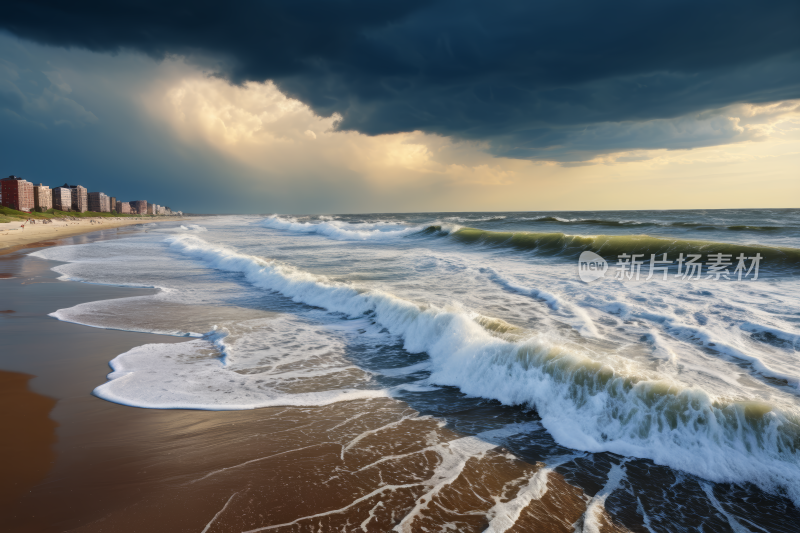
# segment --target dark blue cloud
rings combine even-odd
[[[706,142],[631,135],[586,135],[586,130],[603,132],[612,124],[668,119],[741,102],[766,102],[800,97],[800,4],[797,0],[747,1],[620,1],[612,3],[587,0],[478,2],[465,0],[382,2],[367,1],[213,2],[66,2],[28,0],[5,2],[0,11],[0,26],[19,36],[47,44],[110,52],[131,48],[156,57],[180,53],[235,83],[273,79],[283,91],[305,102],[321,115],[342,114],[340,128],[375,134],[415,130],[487,141],[496,155],[569,161],[591,157],[593,153],[626,149],[700,146]]]

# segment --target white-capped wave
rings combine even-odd
[[[379,290],[364,291],[353,285],[333,282],[289,266],[228,250],[189,235],[166,238],[171,248],[219,270],[242,273],[252,285],[284,294],[294,300],[353,317],[371,316],[378,324],[403,340],[406,351],[429,354],[431,362],[430,384],[457,386],[466,394],[495,399],[508,405],[523,404],[535,406],[550,434],[564,446],[594,452],[605,451],[645,458],[718,482],[751,482],[768,491],[783,491],[796,503],[800,503],[800,422],[795,415],[762,403],[718,400],[699,388],[684,388],[674,383],[650,379],[630,366],[624,374],[591,358],[576,347],[556,345],[539,335],[512,342],[492,335],[463,311],[414,304]]]
[[[767,334],[786,342],[794,349],[800,348],[800,334],[796,334],[784,331],[778,328],[763,325],[751,322],[746,322],[740,325],[740,329],[751,333],[762,334]]]
[[[191,224],[187,226],[186,225],[182,225],[181,224],[180,229],[186,231],[207,232],[207,228],[204,227],[196,224]]]
[[[499,221],[503,220],[507,218],[507,216],[501,215],[493,215],[495,216],[476,217],[478,218],[462,217],[457,216],[447,217],[443,220],[465,223],[472,222],[480,222]]]
[[[392,239],[419,232],[422,228],[393,223],[381,222],[353,224],[338,220],[326,219],[319,222],[300,222],[290,217],[284,218],[276,215],[272,215],[258,222],[261,227],[304,233],[310,233],[322,235],[335,240],[352,241],[381,240]]]

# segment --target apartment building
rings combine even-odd
[[[34,202],[34,208],[38,211],[42,212],[50,209],[53,207],[52,192],[50,188],[41,183],[33,186]]]
[[[88,195],[88,210],[94,212],[110,212],[109,197],[101,192],[89,192]]]
[[[72,203],[72,210],[78,212],[86,212],[88,209],[88,193],[85,187],[78,185],[69,185],[65,184],[65,187],[69,187],[71,189]]]
[[[2,206],[21,211],[25,211],[30,212],[34,207],[34,197],[33,184],[21,178],[12,175],[7,178],[0,180],[0,190],[2,190]]]
[[[148,205],[147,201],[140,200],[138,201],[132,201],[128,204],[130,204],[131,213],[143,215],[148,213]]]
[[[51,189],[52,207],[57,210],[64,211],[71,211],[72,199],[71,189],[67,185]]]

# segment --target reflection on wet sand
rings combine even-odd
[[[28,387],[28,382],[33,376],[21,373],[0,371],[0,425],[3,437],[0,441],[0,460],[2,464],[2,483],[0,483],[0,516],[6,516],[6,507],[43,479],[56,457],[52,447],[56,439],[56,423],[48,416],[56,403],[54,399],[32,392]]]

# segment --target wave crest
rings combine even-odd
[[[624,253],[645,255],[669,253],[700,254],[719,253],[737,255],[741,252],[750,257],[759,252],[763,259],[779,265],[800,268],[800,249],[795,248],[760,245],[747,245],[732,243],[685,239],[657,237],[646,235],[572,235],[560,233],[514,232],[498,232],[466,227],[450,229],[440,225],[430,225],[424,230],[424,234],[447,236],[462,243],[515,248],[519,250],[533,251],[542,255],[560,255],[577,258],[582,251],[591,251],[607,258],[613,258]]]
[[[572,347],[555,344],[540,336],[519,337],[500,323],[479,324],[466,310],[421,306],[379,290],[362,291],[352,285],[334,282],[288,266],[221,248],[189,235],[166,238],[172,249],[205,262],[212,268],[241,273],[255,286],[280,292],[293,300],[354,317],[367,316],[402,340],[407,352],[429,354],[431,361],[430,383],[458,387],[463,393],[494,399],[506,404],[526,404],[536,408],[544,424],[557,441],[565,446],[594,452],[605,451],[646,458],[718,482],[751,482],[770,492],[784,492],[796,503],[800,503],[800,422],[795,415],[761,402],[727,401],[710,397],[705,391],[655,379],[649,373],[621,373]]]
[[[320,217],[320,222],[300,222],[290,217],[284,218],[277,215],[272,215],[258,222],[261,227],[310,234],[319,234],[335,240],[351,241],[382,240],[392,239],[418,232],[420,228],[407,226],[395,223],[381,222],[355,224],[337,220],[328,217],[324,218]]]

